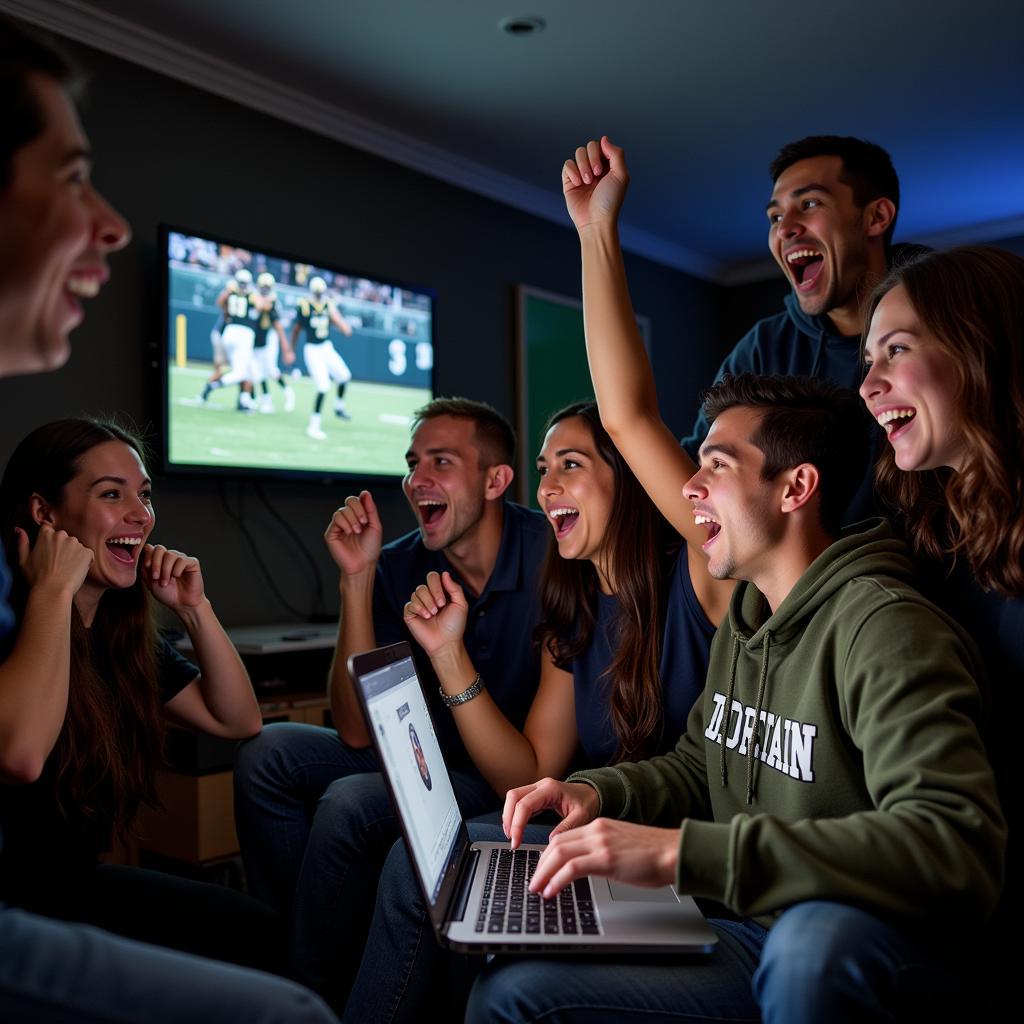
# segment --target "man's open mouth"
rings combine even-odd
[[[695,513],[695,524],[705,526],[708,536],[703,546],[706,548],[710,543],[716,539],[721,530],[721,524],[716,520],[704,513]]]
[[[445,512],[448,504],[438,500],[430,499],[417,500],[417,506],[423,525],[428,527],[438,522]]]
[[[555,527],[556,534],[556,538],[560,539],[570,532],[575,525],[579,518],[579,510],[571,507],[559,507],[551,510],[548,513]]]
[[[804,248],[789,251],[785,257],[798,290],[808,290],[814,287],[823,268],[824,262],[823,255],[815,250]]]

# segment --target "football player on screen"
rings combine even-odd
[[[199,402],[206,402],[212,391],[232,384],[243,385],[238,400],[240,409],[251,410],[256,406],[251,392],[252,358],[256,338],[255,325],[260,314],[255,302],[252,273],[247,268],[239,268],[228,282],[216,300],[216,304],[222,313],[224,326],[221,332],[221,341],[229,367],[226,373],[219,368],[207,382],[199,398]],[[244,387],[249,383],[249,391]]]
[[[275,380],[283,390],[285,412],[291,412],[294,408],[294,392],[282,375],[278,363],[278,355],[282,353],[286,366],[295,363],[294,351],[286,336],[280,317],[280,313],[273,274],[264,271],[257,277],[257,291],[250,301],[258,314],[255,325],[255,337],[251,368],[254,387],[262,387],[262,394],[258,398],[258,408],[261,413],[272,413],[274,409],[273,399],[269,391],[268,380]]]
[[[317,393],[306,434],[316,440],[325,440],[327,435],[322,429],[321,412],[324,400],[333,380],[337,385],[337,396],[334,406],[335,415],[342,419],[350,419],[344,403],[345,388],[352,375],[344,360],[335,348],[330,338],[330,328],[332,324],[346,336],[351,336],[354,330],[338,310],[335,304],[327,295],[327,285],[322,277],[314,276],[309,281],[309,296],[299,299],[291,337],[292,347],[296,345],[301,331],[307,332],[302,356]]]

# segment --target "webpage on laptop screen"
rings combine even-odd
[[[456,838],[461,816],[412,660],[408,658],[365,677],[364,682],[370,719],[381,746],[383,759],[412,843],[412,853],[425,888],[435,902]]]

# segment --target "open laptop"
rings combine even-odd
[[[515,852],[505,843],[470,843],[407,642],[352,656],[348,663],[401,823],[439,943],[463,952],[559,952],[708,953],[718,940],[690,897],[677,895],[671,887],[647,889],[610,881],[596,876],[578,880],[549,902],[527,891],[527,883],[544,846],[524,844]]]

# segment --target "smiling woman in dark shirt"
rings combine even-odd
[[[932,581],[934,599],[969,630],[986,660],[989,679],[989,748],[1010,826],[1006,865],[1013,865],[1017,817],[1010,799],[1021,683],[1024,678],[1024,258],[995,247],[964,247],[926,254],[895,270],[878,286],[868,305],[864,351],[868,370],[860,391],[867,407],[885,431],[887,440],[876,470],[876,488],[891,507]],[[996,940],[989,948],[993,998],[999,1006],[992,1019],[1008,1014],[1015,968],[1011,944]],[[989,935],[1001,935],[1009,928],[1020,885],[1011,867]]]
[[[9,784],[0,788],[5,844],[0,862],[0,900],[54,916],[97,923],[113,931],[244,962],[274,965],[247,937],[247,929],[257,929],[274,954],[273,925],[259,905],[214,886],[195,887],[154,872],[96,866],[115,835],[128,838],[140,803],[156,801],[155,776],[161,761],[165,720],[223,737],[242,738],[260,731],[260,713],[248,676],[206,597],[198,560],[148,541],[156,519],[140,441],[118,426],[85,419],[65,419],[38,428],[15,449],[0,483],[0,533],[7,542],[7,562],[14,568],[10,601],[18,620],[0,667],[0,773]],[[190,636],[201,667],[193,666],[157,636],[152,613],[153,600],[175,612]],[[196,911],[226,921],[212,930],[194,927]]]
[[[939,573],[936,599],[968,626],[988,660],[997,730],[1018,719],[1000,704],[1015,698],[1024,669],[1024,258],[994,247],[964,247],[924,255],[893,271],[869,301],[864,350],[867,372],[860,390],[867,407],[885,431],[887,441],[876,470],[876,488],[894,511],[916,553]],[[1008,741],[992,745],[997,763],[1013,746]]]

